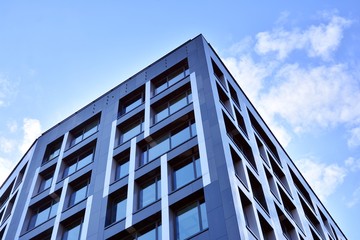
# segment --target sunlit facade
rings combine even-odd
[[[125,239],[149,240],[222,239],[319,239],[338,240],[346,238],[264,122],[212,48],[203,37],[200,35],[182,45],[45,132],[34,143],[12,172],[0,189],[0,239]]]

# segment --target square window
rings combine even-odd
[[[91,179],[87,179],[81,182],[77,185],[72,188],[72,191],[69,200],[69,207],[70,207],[82,201],[87,198],[88,192],[88,188],[90,180]]]
[[[173,178],[173,182],[174,190],[175,190],[184,186],[198,178],[201,177],[201,170],[200,161],[198,153],[195,153],[194,155],[186,159],[175,166],[174,165]]]
[[[81,236],[82,224],[83,224],[83,220],[82,218],[75,221],[68,225],[64,226],[63,237],[62,235],[62,240],[79,240]]]
[[[145,207],[153,203],[161,198],[161,181],[159,177],[156,177],[151,180],[141,185],[140,184],[139,197],[139,207],[140,209]]]
[[[205,202],[203,201],[197,201],[176,212],[176,229],[177,239],[180,240],[188,239],[190,237],[208,228],[208,224],[207,217]]]
[[[66,161],[65,159],[65,167],[63,176],[64,178],[74,173],[80,169],[88,165],[93,162],[94,155],[94,151],[95,147],[82,153],[76,156],[72,159],[70,161]]]
[[[52,218],[56,216],[58,206],[58,202],[54,200],[48,200],[46,201],[36,205],[36,206],[31,207],[32,211],[32,214],[29,222],[28,229],[29,230],[43,223]]]
[[[44,164],[59,156],[62,143],[63,139],[63,137],[61,137],[48,145],[46,149],[43,161],[43,165]]]
[[[98,115],[87,121],[83,124],[70,132],[71,136],[71,138],[70,147],[71,147],[79,143],[85,139],[96,133],[98,130],[98,129],[100,122],[100,114],[98,114]]]

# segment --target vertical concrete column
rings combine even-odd
[[[168,172],[167,154],[161,156],[161,160],[160,158],[161,164],[161,209],[162,239],[170,239],[170,216],[169,211],[168,186],[169,186],[168,181]]]
[[[86,240],[87,238],[87,234],[89,225],[91,210],[92,205],[93,195],[92,195],[87,198],[86,207],[84,218],[83,222],[82,227],[81,233],[80,240]]]
[[[109,191],[109,187],[111,179],[111,173],[113,157],[113,151],[115,142],[116,126],[117,120],[114,120],[112,123],[111,128],[111,132],[109,142],[108,155],[107,159],[105,176],[104,180],[103,197],[105,197],[108,195]]]
[[[198,143],[200,158],[200,162],[202,175],[203,185],[204,187],[209,184],[210,184],[211,181],[209,169],[208,162],[204,132],[204,130],[201,112],[200,105],[198,90],[197,85],[196,77],[194,72],[193,71],[190,75],[191,88],[193,101],[194,110],[196,126],[197,135]]]
[[[125,228],[128,228],[132,226],[133,205],[134,200],[135,180],[135,176],[136,156],[137,149],[136,142],[136,138],[132,138],[131,141],[130,153],[129,166],[128,185],[127,198],[126,217],[125,222]]]
[[[148,137],[150,133],[151,114],[150,102],[151,94],[151,83],[149,80],[145,85],[145,108],[144,125],[144,138]]]
[[[68,177],[64,180],[63,185],[62,191],[58,205],[57,214],[55,219],[53,231],[52,230],[51,240],[56,240],[59,233],[58,234],[60,223],[60,219],[62,210],[64,207],[67,190],[68,186],[69,179]]]

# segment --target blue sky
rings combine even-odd
[[[360,239],[358,228],[358,216],[360,209],[360,49],[360,3],[356,1],[282,1],[278,0],[257,2],[243,1],[158,1],[50,1],[0,1],[0,184],[36,138],[43,132],[184,42],[202,33],[216,50],[290,155],[349,239]]]

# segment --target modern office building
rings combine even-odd
[[[200,35],[182,45],[45,132],[34,143],[9,176],[0,189],[0,238],[8,240],[19,239],[91,239],[134,239],[141,240],[164,239],[230,240],[245,239],[317,239],[338,240],[346,238],[264,122],[212,48],[203,37]]]

